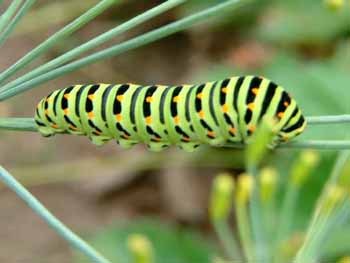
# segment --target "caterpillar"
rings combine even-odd
[[[79,135],[86,135],[95,145],[101,145],[114,138],[124,148],[129,148],[133,145],[143,141],[151,151],[159,151],[174,144],[187,151],[192,151],[202,144],[217,146],[229,143],[247,143],[248,139],[254,131],[264,116],[276,119],[275,129],[277,132],[274,140],[276,144],[288,141],[302,132],[306,126],[306,122],[297,104],[282,87],[263,77],[251,76],[237,76],[218,81],[195,85],[166,86],[162,85],[141,86],[134,84],[106,84],[76,85],[54,91],[38,103],[35,115],[35,121],[39,132],[46,137],[59,133],[67,133]]]

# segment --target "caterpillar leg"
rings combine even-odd
[[[100,146],[106,144],[110,139],[109,137],[103,136],[90,136],[89,138],[92,143],[98,146]]]
[[[184,143],[178,144],[178,147],[183,150],[190,153],[190,152],[194,152],[200,145],[199,143],[195,142],[188,142]]]
[[[121,139],[119,139],[117,140],[117,144],[121,146],[121,148],[125,149],[129,149],[133,147],[131,146],[133,146],[139,142],[135,141],[119,138]]]
[[[169,147],[171,145],[166,143],[160,142],[150,142],[146,145],[149,150],[155,152],[159,152]]]

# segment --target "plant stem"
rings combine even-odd
[[[247,262],[254,262],[253,260],[255,256],[254,257],[255,254],[253,249],[253,245],[251,237],[251,230],[249,222],[250,222],[248,214],[247,204],[241,204],[240,202],[236,202],[235,209],[237,220],[237,225],[240,237],[241,243],[242,241],[242,246]]]
[[[234,237],[232,232],[227,222],[223,220],[216,220],[212,222],[214,223],[213,224],[216,232],[222,244],[227,256],[229,260],[233,261],[240,261],[241,257],[239,251],[237,242]]]
[[[27,12],[31,6],[35,3],[36,0],[26,0],[26,1],[19,10],[18,12],[12,20],[7,26],[4,30],[0,35],[0,46],[5,42],[11,33],[15,28],[21,19]]]
[[[310,116],[306,117],[307,123],[310,125],[324,124],[335,123],[350,123],[350,114],[345,114],[343,115],[334,115],[316,116]]]
[[[0,118],[0,129],[6,130],[21,131],[28,131],[37,132],[37,128],[33,118]]]
[[[37,68],[17,79],[5,85],[1,89],[2,92],[13,88],[25,82],[50,71],[76,58],[83,53],[95,48],[113,38],[160,14],[161,14],[174,7],[186,1],[187,0],[170,0],[151,9],[110,30],[75,48]],[[61,37],[62,33],[57,33],[35,49],[3,73],[3,76],[0,75],[0,82],[25,65],[34,58],[38,56],[38,51],[40,54],[45,51],[57,41],[57,36]],[[91,15],[84,14],[80,19],[82,20],[86,17],[91,20]],[[112,3],[108,0],[104,5],[100,4],[104,8]],[[95,13],[90,10],[87,13]],[[101,7],[97,10],[100,11]]]
[[[93,19],[112,5],[117,1],[115,0],[102,0],[97,4],[72,22],[67,25],[46,40],[27,54],[14,64],[0,74],[0,83],[1,83],[31,62],[48,50],[58,42],[70,35],[77,30]],[[17,86],[17,80],[10,82]]]
[[[16,12],[19,7],[22,3],[22,0],[14,0],[4,13],[0,16],[0,32],[1,34],[6,27],[9,22]]]
[[[303,141],[294,141],[284,144],[278,145],[277,149],[293,148],[300,149],[310,149],[331,150],[350,149],[350,140],[307,140]],[[33,132],[37,131],[36,125],[33,118],[0,118],[0,129],[6,130],[25,131],[33,131]],[[228,144],[221,147],[241,149],[245,147],[243,144]]]
[[[269,259],[267,253],[266,255],[267,250],[265,246],[266,242],[264,239],[265,233],[265,226],[261,223],[265,221],[262,220],[261,204],[259,196],[260,196],[260,188],[256,182],[256,185],[253,189],[251,197],[249,204],[250,212],[250,216],[252,227],[252,232],[254,237],[255,243],[255,259],[262,263],[267,261]],[[258,182],[258,175],[257,168],[251,165],[247,165],[247,172],[257,180],[255,181]]]
[[[231,6],[240,6],[236,4],[244,2],[239,0],[229,0],[223,3],[218,4],[213,7],[204,10],[154,30],[129,40],[83,58],[75,61],[46,73],[21,84],[9,90],[6,90],[0,93],[0,101],[4,100],[34,87],[49,80],[53,79],[65,74],[69,73],[82,67],[96,62],[97,61],[115,56],[129,50],[137,48],[185,29],[201,21],[206,21],[210,18],[218,14],[222,15],[223,12],[227,12]]]
[[[9,173],[0,165],[0,179],[13,191],[37,214],[51,227],[62,237],[74,247],[90,258],[92,262],[103,263],[110,263],[110,261],[106,259],[95,250],[92,247],[79,237],[67,227],[52,214],[25,188]]]

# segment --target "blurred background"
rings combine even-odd
[[[87,138],[61,135],[46,139],[35,133],[0,131],[0,162],[56,215],[70,227],[103,249],[123,254],[123,237],[129,231],[145,231],[165,242],[178,257],[178,262],[208,262],[208,255],[218,248],[216,238],[208,221],[207,211],[208,197],[213,176],[222,171],[230,171],[235,175],[243,170],[242,152],[235,150],[202,148],[192,155],[173,148],[160,154],[147,152],[142,144],[130,150],[122,150],[112,141],[102,148],[92,145]],[[142,84],[174,84],[203,82],[241,74],[263,75],[283,85],[296,99],[306,116],[350,113],[350,6],[348,2],[338,9],[317,0],[267,0],[259,1],[146,46],[84,68],[0,104],[0,116],[33,117],[36,103],[52,90],[80,83],[117,83],[130,82]],[[0,184],[0,262],[87,262],[73,257],[69,246],[59,237],[20,200]],[[46,1],[40,0],[23,20],[10,40],[1,49],[0,70],[3,70],[64,25],[95,4],[98,0],[72,0]],[[114,6],[65,41],[57,44],[52,51],[36,61],[36,66],[162,2],[141,0],[125,1]],[[298,209],[298,221],[302,226],[333,164],[334,152],[323,152],[321,163],[303,194],[303,202]],[[215,0],[191,0],[185,4],[112,41],[116,43],[176,20],[198,10],[223,1]],[[329,127],[310,127],[299,139],[345,139],[350,130],[335,126]],[[298,151],[292,150],[279,150],[265,161],[279,167],[288,167]],[[281,169],[282,179],[288,169]]]

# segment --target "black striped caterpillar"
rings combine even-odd
[[[276,122],[275,127],[277,132],[274,141],[278,143],[287,141],[301,133],[306,126],[306,122],[296,103],[282,87],[265,78],[253,76],[240,76],[203,84],[195,85],[167,86],[162,85],[142,86],[134,84],[110,84],[76,85],[55,91],[40,101],[36,109],[35,120],[39,132],[44,136],[50,136],[56,133],[67,133],[81,135],[87,135],[94,144],[101,145],[112,139],[116,140],[122,147],[128,148],[137,143],[142,142],[146,144],[150,150],[159,151],[171,145],[176,145],[187,151],[192,151],[201,144],[207,144],[217,146],[229,143],[246,143],[248,138],[252,134],[263,117],[275,118]]]

